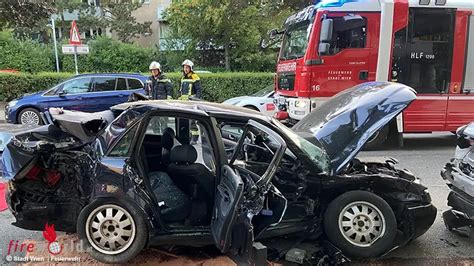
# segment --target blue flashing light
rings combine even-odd
[[[344,5],[345,3],[356,2],[363,2],[360,0],[315,0],[314,3],[315,5],[316,3],[316,8],[333,7],[340,7]]]

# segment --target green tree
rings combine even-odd
[[[53,10],[51,8],[48,4],[43,1],[13,0],[2,0],[0,3],[0,30],[9,28],[14,29],[14,33],[19,37],[29,37],[34,32],[44,30],[48,18]]]
[[[231,62],[242,62],[252,54],[265,54],[265,58],[269,51],[262,50],[261,44],[267,37],[268,31],[274,27],[279,27],[284,20],[293,10],[286,5],[284,1],[257,0],[182,0],[180,1],[173,1],[167,12],[167,17],[170,25],[180,38],[186,41],[188,51],[190,50],[215,48],[224,50],[225,66],[227,70],[233,69]]]
[[[141,6],[141,3],[134,1],[104,0],[100,2],[100,8],[86,4],[82,5],[79,10],[79,18],[78,22],[81,27],[89,29],[107,28],[116,33],[119,40],[128,43],[132,42],[134,38],[141,34],[151,33],[151,21],[143,22],[144,23],[137,22],[136,18],[131,13]]]

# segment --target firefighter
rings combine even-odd
[[[182,63],[183,71],[183,76],[181,80],[181,84],[179,92],[179,100],[188,100],[192,97],[197,98],[202,98],[202,91],[200,79],[197,74],[194,73],[193,68],[194,63],[187,59]],[[198,127],[196,121],[192,121],[190,125],[191,140],[191,144],[195,144],[199,140],[200,132]]]
[[[194,73],[193,68],[193,62],[187,59],[182,63],[183,71],[183,76],[181,80],[181,84],[179,92],[179,98],[177,99],[184,100],[188,100],[192,97],[197,98],[202,98],[202,91],[200,79],[198,75]]]
[[[172,85],[170,80],[162,73],[161,66],[158,62],[154,61],[150,64],[149,69],[151,71],[150,82],[151,80],[151,85],[149,89],[149,93],[154,101],[155,100],[172,99]]]

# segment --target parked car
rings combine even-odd
[[[461,127],[457,131],[457,145],[454,158],[443,168],[441,175],[446,181],[451,190],[448,199],[448,206],[452,207],[451,209],[443,213],[443,217],[446,227],[450,230],[454,230],[469,226],[474,226],[474,122]]]
[[[144,93],[144,85],[148,77],[138,74],[85,74],[75,76],[47,90],[23,96],[11,101],[7,104],[5,113],[7,122],[11,123],[26,124],[32,124],[37,125],[42,123],[40,112],[46,111],[51,107],[61,107],[65,109],[92,112],[108,110],[111,106],[125,102],[127,102],[129,96],[134,92]]]
[[[270,85],[259,91],[249,96],[245,96],[235,97],[227,100],[222,103],[227,104],[243,107],[261,112],[267,116],[272,117],[278,111],[274,103],[274,85]]]
[[[187,101],[142,101],[115,106],[109,111],[91,114],[78,112],[51,110],[52,123],[27,133],[17,135],[8,143],[3,156],[4,178],[10,181],[7,200],[16,220],[13,225],[30,230],[42,230],[46,222],[55,225],[58,230],[76,232],[88,246],[93,257],[102,262],[117,263],[128,261],[148,245],[182,245],[197,246],[215,244],[222,252],[250,262],[253,242],[283,236],[297,236],[294,244],[307,240],[315,244],[330,243],[350,258],[377,257],[422,235],[434,222],[436,211],[426,187],[409,171],[396,168],[394,158],[355,158],[367,138],[398,115],[416,98],[413,89],[401,84],[373,82],[357,86],[341,93],[327,101],[291,129],[272,118],[248,109],[215,103]]]

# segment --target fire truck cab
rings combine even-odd
[[[390,127],[382,129],[376,142],[380,144],[385,141],[390,130],[400,133],[431,132],[436,131],[454,131],[458,127],[474,120],[474,0],[346,0],[328,1],[324,0],[289,17],[285,22],[275,81],[277,101],[292,122],[300,120],[328,98],[343,90],[368,81],[390,81],[403,83],[417,90],[417,100],[391,123]]]

